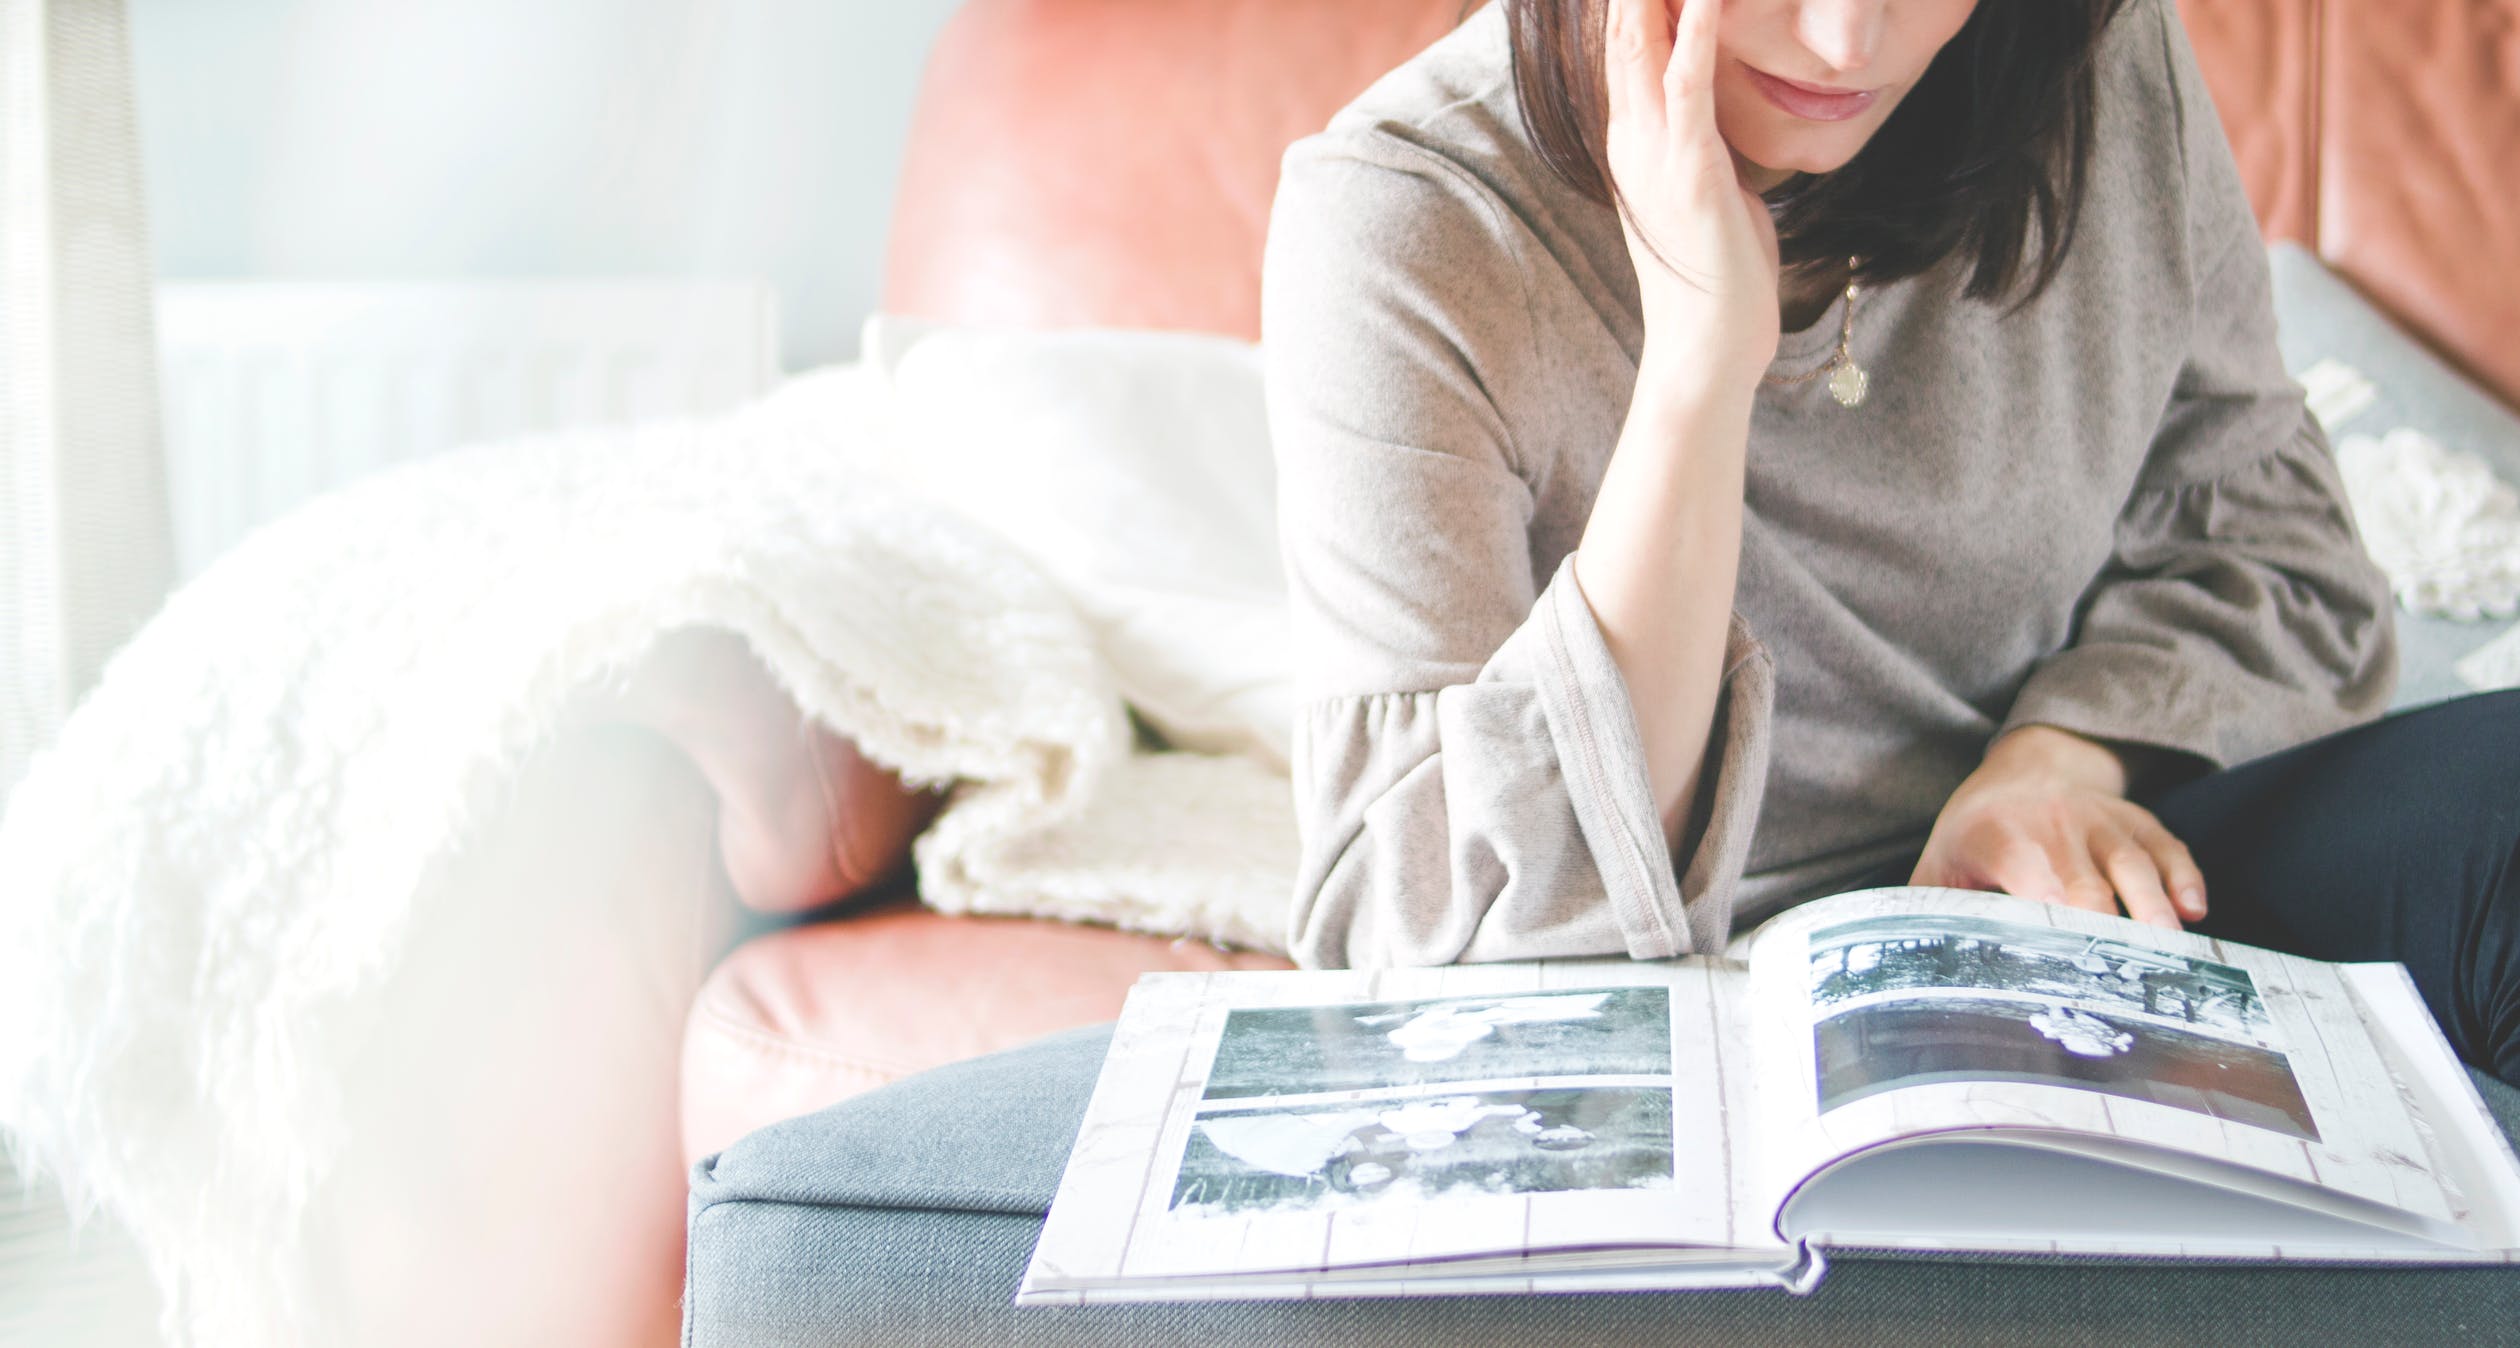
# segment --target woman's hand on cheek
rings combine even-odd
[[[1779,290],[1780,246],[1768,207],[1743,179],[1745,166],[1721,135],[1716,118],[1714,87],[1719,63],[1717,36],[1724,0],[1681,0],[1675,14],[1670,0],[1606,0],[1603,64],[1607,113],[1604,151],[1638,285],[1646,340],[1641,363],[1652,378],[1699,384],[1692,392],[1748,400],[1775,354],[1780,338]]]
[[[2187,848],[2149,812],[2124,798],[2125,770],[2116,754],[2099,744],[2051,727],[2032,725],[2010,731],[1991,746],[1982,764],[1951,796],[1938,816],[1910,883],[1987,890],[2113,914],[2121,908],[2132,918],[2171,929],[2205,917],[2204,881]]]

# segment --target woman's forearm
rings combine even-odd
[[[1601,47],[1607,108],[1605,152],[1637,285],[1644,340],[1629,414],[1577,549],[1575,576],[1628,687],[1665,836],[1676,853],[1697,805],[1722,675],[1742,532],[1744,463],[1753,394],[1780,341],[1780,247],[1772,214],[1719,128],[1714,97],[1722,4],[1695,0],[1675,10],[1664,0],[1610,0]]]
[[[1665,835],[1676,851],[1700,794],[1720,686],[1740,553],[1751,390],[1703,390],[1692,380],[1662,378],[1649,360],[1577,549],[1575,576],[1627,685]]]

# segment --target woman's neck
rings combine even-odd
[[[1812,260],[1786,268],[1779,275],[1781,331],[1798,332],[1807,329],[1828,311],[1838,293],[1849,283],[1849,264],[1844,259]],[[1736,151],[1734,158],[1745,185],[1758,192],[1774,212],[1786,190],[1806,175],[1763,168],[1741,158]]]
[[[1787,269],[1780,275],[1780,326],[1784,332],[1798,332],[1808,328],[1827,312],[1837,295],[1848,283],[1848,264],[1841,259],[1807,264]]]

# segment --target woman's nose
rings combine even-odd
[[[1795,26],[1797,36],[1804,46],[1838,72],[1861,70],[1872,62],[1879,43],[1886,0],[1805,0],[1799,5]]]

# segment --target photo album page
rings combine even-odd
[[[2271,1195],[2310,1191],[2371,1204],[2361,1215],[2413,1234],[2458,1240],[2448,1225],[2468,1220],[2460,1173],[2419,1103],[2411,1065],[2372,1022],[2352,967],[2315,962],[2055,905],[1946,889],[1893,889],[1822,899],[1768,923],[1751,944],[1757,1048],[1772,1084],[1766,1104],[1779,1139],[1763,1182],[1781,1208],[1797,1183],[1836,1160],[1896,1140],[1975,1129],[2072,1137],[2073,1152],[2189,1178],[2205,1174],[2188,1157],[2229,1163],[2270,1179],[2258,1191]]]
[[[1652,963],[1589,960],[1356,972],[1150,976],[1134,990],[1026,1286],[1032,1292],[1186,1278],[1233,1296],[1256,1296],[1297,1269],[1313,1295],[1393,1290],[1380,1284],[1403,1266],[1441,1262],[1452,1279],[1674,1265],[1649,1278],[1618,1276],[1619,1286],[1776,1285],[1799,1277],[1800,1257],[1773,1234],[1771,1212],[1754,1206],[1758,1142],[1741,967],[1711,960]]]

